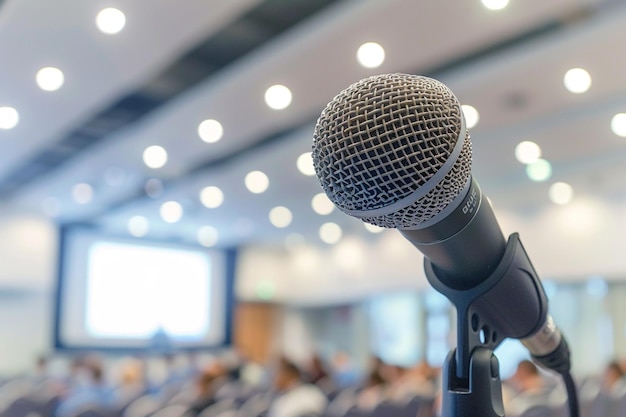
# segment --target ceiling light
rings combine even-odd
[[[124,27],[126,23],[126,18],[123,12],[118,9],[112,8],[105,8],[98,13],[96,19],[96,25],[100,31],[106,34],[116,34],[120,32]]]
[[[382,232],[386,229],[385,228],[378,226],[365,222],[363,222],[365,229],[372,233],[377,234]]]
[[[183,208],[181,204],[175,201],[167,201],[162,204],[160,208],[160,215],[163,220],[168,223],[175,223],[179,221],[182,217],[183,213]]]
[[[93,195],[93,189],[90,184],[84,183],[80,183],[73,186],[72,191],[72,196],[75,202],[79,204],[87,204],[92,201]]]
[[[508,6],[509,0],[481,0],[483,5],[487,8],[491,10],[501,10]]]
[[[541,182],[546,180],[550,178],[552,171],[551,164],[546,160],[542,159],[538,159],[534,162],[526,165],[526,171],[527,175],[532,181]]]
[[[147,218],[143,216],[132,216],[128,221],[128,230],[131,235],[135,237],[144,237],[148,233],[149,229],[149,224]]]
[[[12,107],[0,107],[0,129],[9,130],[13,128],[18,124],[19,120],[19,115],[16,109]]]
[[[342,234],[342,230],[340,226],[335,223],[327,222],[322,225],[319,230],[319,236],[322,241],[328,244],[333,244],[338,242],[341,238]]]
[[[331,213],[334,209],[334,205],[327,196],[324,192],[315,195],[312,200],[311,204],[314,211],[318,214],[323,215],[327,215]]]
[[[290,225],[292,221],[292,215],[291,211],[287,208],[283,206],[278,206],[271,209],[269,215],[270,222],[277,228],[284,228]]]
[[[282,85],[273,85],[266,90],[265,95],[265,101],[267,105],[271,108],[275,110],[281,110],[287,108],[291,104],[292,98],[292,94],[290,90],[286,86]]]
[[[205,247],[210,247],[214,246],[217,242],[219,237],[217,229],[211,226],[203,226],[198,229],[197,234],[197,240],[199,244]]]
[[[208,119],[201,122],[198,127],[198,134],[203,141],[207,143],[214,143],[218,141],[222,138],[223,134],[223,128],[220,122],[216,120],[212,119]]]
[[[297,168],[302,174],[307,176],[311,176],[315,175],[315,169],[313,163],[312,156],[312,152],[305,152],[298,157],[297,162]]]
[[[517,160],[521,163],[525,164],[529,164],[533,163],[538,160],[541,156],[541,148],[535,143],[531,141],[522,141],[516,146],[515,151],[515,156]]]
[[[144,189],[147,195],[151,198],[158,198],[163,192],[163,184],[160,180],[155,178],[150,178],[152,179],[147,180],[144,186]]]
[[[219,187],[213,186],[209,186],[202,189],[200,193],[200,200],[203,205],[208,208],[217,208],[223,203],[224,197],[223,193]]]
[[[37,72],[36,77],[36,82],[41,89],[45,91],[55,91],[59,89],[64,83],[64,75],[62,71],[57,68],[53,67],[44,67]]]
[[[465,119],[467,128],[470,129],[476,126],[479,120],[479,114],[476,108],[470,105],[465,104],[461,106]]]
[[[161,146],[154,145],[146,148],[143,153],[143,160],[146,165],[150,168],[157,169],[163,167],[167,163],[168,157],[167,151]]]
[[[621,137],[626,137],[626,113],[619,113],[614,115],[611,121],[611,128],[614,134]]]
[[[260,171],[252,171],[246,175],[245,180],[245,184],[249,191],[253,193],[258,194],[262,193],[267,190],[269,184],[269,180],[266,174]]]
[[[586,92],[590,88],[591,84],[591,77],[589,73],[585,70],[581,68],[572,68],[565,73],[563,81],[566,88],[569,91],[576,94],[580,94]]]
[[[42,205],[43,210],[45,214],[49,217],[56,217],[60,214],[61,204],[59,199],[55,197],[48,197],[43,200]]]
[[[572,186],[564,182],[556,182],[550,186],[549,193],[550,200],[554,203],[560,205],[566,205],[572,200],[574,193]]]
[[[363,43],[358,49],[357,54],[357,59],[360,64],[364,67],[369,68],[375,68],[380,66],[384,62],[385,58],[385,53],[384,49],[380,44],[373,42]]]

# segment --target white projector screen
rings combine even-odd
[[[59,348],[112,349],[144,349],[165,350],[183,348],[200,348],[221,346],[229,342],[229,323],[232,294],[232,286],[227,285],[225,253],[187,245],[106,236],[96,230],[81,228],[65,228],[62,234],[56,308],[55,345]]]

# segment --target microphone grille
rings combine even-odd
[[[461,193],[471,174],[471,141],[467,132],[462,132],[465,140],[456,160],[448,162],[459,139],[463,127],[461,106],[453,93],[443,84],[431,78],[404,74],[386,74],[366,78],[350,86],[335,97],[322,112],[315,127],[312,156],[317,177],[330,200],[342,210],[375,225],[393,228],[413,228],[433,218]],[[417,200],[399,208],[393,205],[410,196],[427,183],[441,169],[449,169],[438,183],[427,185]]]

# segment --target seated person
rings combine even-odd
[[[513,416],[522,414],[526,410],[533,407],[543,405],[550,405],[549,397],[550,391],[545,382],[536,365],[532,362],[528,360],[524,360],[519,363],[515,373],[508,382],[511,384],[515,392],[510,395],[510,398],[506,399],[504,404],[507,415]]]
[[[216,393],[221,384],[222,378],[226,376],[229,371],[218,362],[214,362],[202,370],[200,374],[196,379],[195,390],[195,397],[190,407],[190,411],[195,415],[217,402]]]
[[[125,360],[120,366],[120,376],[117,388],[112,392],[111,399],[111,405],[115,408],[119,409],[123,408],[139,397],[146,393],[147,389],[145,382],[144,370],[143,363],[137,359],[130,358]]]
[[[320,389],[314,385],[309,383],[304,383],[300,371],[297,366],[285,358],[281,358],[279,362],[277,372],[274,381],[274,386],[277,392],[277,397],[272,401],[266,417],[299,417],[308,414],[320,414],[325,410],[327,403],[327,399]]]
[[[82,365],[77,384],[69,389],[65,396],[61,399],[56,412],[56,417],[65,417],[74,415],[78,412],[90,407],[97,408],[110,406],[112,391],[110,387],[105,384],[102,365],[97,358],[88,358]]]
[[[620,366],[617,362],[610,362],[605,369],[604,373],[603,373],[601,389],[602,392],[611,396],[621,396],[625,392],[626,388],[626,381],[624,378],[624,373]]]
[[[436,370],[430,367],[427,362],[423,361],[415,366],[406,370],[390,387],[388,395],[391,400],[398,401],[407,401],[419,396],[430,398],[434,398],[437,392]]]

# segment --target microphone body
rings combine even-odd
[[[437,272],[439,279],[449,287],[460,290],[472,288],[486,279],[495,269],[501,260],[505,250],[506,242],[492,209],[482,194],[477,182],[470,176],[468,190],[454,210],[444,216],[442,220],[426,228],[418,229],[398,229],[400,233],[428,258]]]

